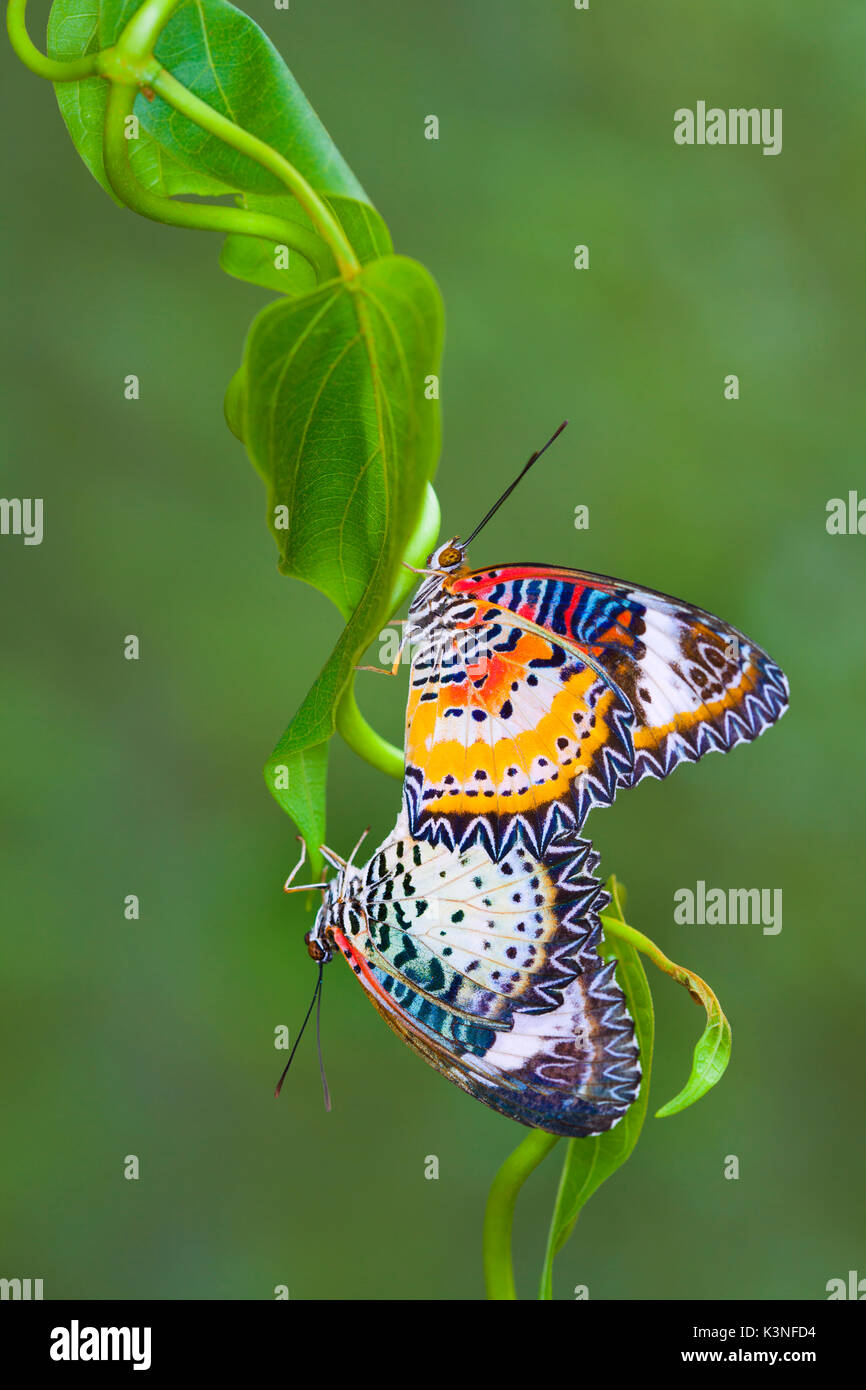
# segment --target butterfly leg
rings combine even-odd
[[[298,872],[306,860],[306,843],[302,836],[297,836],[300,842],[302,847],[300,859],[291,872],[285,882],[284,887],[284,892],[288,893],[321,889],[324,887],[323,882],[305,885],[294,885],[293,881]]]
[[[403,567],[412,572],[420,576],[432,576],[445,577],[448,572],[439,569],[419,568],[412,565],[404,560],[401,562]]]
[[[366,671],[393,676],[398,675],[403,650],[406,644],[407,638],[404,632],[394,661],[391,668],[387,668],[369,665],[356,665],[355,671]],[[397,620],[398,625],[406,626],[406,620]]]
[[[298,836],[301,846],[301,855],[297,863],[287,878],[284,885],[284,891],[289,891],[290,886],[298,872],[306,860],[306,843],[302,836]]]
[[[393,666],[389,668],[367,665],[357,665],[354,669],[357,671],[363,671],[392,676],[397,676],[400,662],[399,654]]]

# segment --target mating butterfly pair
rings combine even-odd
[[[403,807],[396,828],[362,870],[326,852],[338,875],[327,887],[307,948],[321,966],[342,953],[384,1019],[413,1049],[466,1092],[525,1124],[567,1136],[595,1135],[615,1125],[638,1094],[640,1070],[634,1027],[613,970],[600,956],[600,912],[608,900],[594,872],[598,857],[579,833],[588,812],[648,776],[665,778],[678,764],[755,739],[786,710],[788,691],[783,672],[745,636],[705,611],[651,590],[581,571],[529,564],[468,568],[465,548],[540,455],[538,451],[464,544],[455,539],[432,554],[410,609],[404,639],[414,646],[407,717]]]

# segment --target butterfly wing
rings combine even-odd
[[[561,1002],[563,989],[578,972],[575,955],[587,932],[582,916],[599,896],[599,884],[592,871],[597,858],[587,841],[575,841],[566,864],[554,871],[535,860],[521,844],[496,863],[477,844],[461,854],[412,839],[402,816],[393,834],[374,854],[355,887],[344,919],[347,933],[371,962],[421,996],[470,1021],[480,1019],[493,1028],[508,1028],[513,1012],[546,1012]]]
[[[747,637],[709,613],[658,592],[585,572],[529,565],[496,567],[447,579],[435,623],[416,613],[414,631],[421,636],[412,678],[407,723],[407,808],[413,834],[464,845],[479,837],[497,855],[518,833],[539,851],[564,823],[579,827],[591,806],[609,804],[619,787],[633,785],[647,776],[666,777],[677,764],[754,739],[786,710],[789,690],[782,670]],[[477,774],[490,766],[496,776],[484,785],[489,805],[471,815],[466,802],[479,807]],[[503,718],[502,640],[513,678]],[[536,805],[529,813],[511,798],[523,786]],[[502,769],[522,768],[520,788],[503,777]],[[470,642],[480,658],[474,667],[461,654]],[[486,752],[474,723],[492,730]],[[452,712],[462,700],[469,716]]]
[[[708,612],[662,593],[586,572],[531,566],[514,566],[478,572],[453,586],[458,595],[466,582],[473,596],[488,600],[584,651],[602,667],[614,686],[624,694],[632,711],[635,765],[623,781],[630,786],[646,776],[663,777],[682,761],[695,761],[709,751],[727,751],[738,743],[751,741],[777,720],[788,706],[788,685],[783,672],[750,638]]]
[[[461,855],[419,844],[407,837],[376,853],[353,892],[353,908],[333,937],[383,1019],[410,1047],[454,1083],[487,1105],[523,1123],[572,1137],[601,1132],[613,1126],[635,1098],[641,1076],[633,1025],[614,975],[614,963],[604,964],[598,952],[601,930],[597,914],[606,899],[593,873],[596,857],[587,842],[576,838],[551,846],[544,866],[516,852],[497,866],[480,850]],[[457,993],[452,981],[436,996],[437,973],[430,973],[430,958],[454,972],[461,982]],[[417,892],[405,893],[407,873],[419,891],[424,887],[426,907],[413,921],[405,908],[418,906]],[[442,910],[430,908],[437,892]],[[396,888],[386,896],[388,882]]]
[[[495,858],[521,842],[538,854],[560,830],[578,828],[592,805],[609,804],[634,762],[628,703],[599,669],[547,633],[528,629],[519,619],[485,601],[468,600],[452,608],[447,627],[432,629],[417,647],[412,666],[406,733],[405,801],[412,835],[460,849],[478,842]]]

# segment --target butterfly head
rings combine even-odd
[[[428,622],[440,603],[446,591],[449,580],[466,571],[465,559],[466,547],[456,537],[432,552],[423,571],[424,577],[412,600],[409,613],[410,625]]]
[[[463,567],[465,560],[465,547],[460,543],[459,538],[455,537],[453,539],[433,552],[428,559],[427,568],[440,573],[450,573]]]
[[[346,861],[325,845],[319,846],[321,855],[336,871],[336,876],[326,883],[298,884],[292,882],[306,859],[306,842],[299,836],[302,847],[301,857],[284,884],[284,892],[308,892],[316,889],[322,892],[322,902],[313,927],[304,937],[309,955],[318,964],[329,963],[338,948],[334,932],[338,930],[355,934],[360,930],[358,923],[364,917],[363,908],[360,904],[361,878],[354,866],[354,859],[369,831],[369,825],[362,833]]]
[[[339,869],[336,877],[322,887],[323,900],[312,929],[305,934],[304,940],[311,959],[317,963],[329,963],[338,951],[335,932],[339,931],[346,935],[357,935],[359,922],[358,899],[360,881],[357,875],[351,872],[351,865]]]
[[[339,924],[340,904],[344,875],[341,870],[337,876],[322,887],[323,899],[312,928],[305,935],[304,939],[310,958],[317,963],[329,963],[335,952],[334,927]]]
[[[305,934],[304,940],[309,954],[312,960],[317,963],[329,963],[333,955],[333,951],[324,938],[324,932],[320,931],[317,921],[316,926]]]

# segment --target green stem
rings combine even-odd
[[[117,50],[133,62],[140,61],[152,56],[157,39],[182,0],[144,0],[143,4],[136,10],[117,39]]]
[[[333,255],[342,277],[351,279],[360,269],[360,264],[340,224],[313,188],[284,156],[194,95],[155,60],[153,55],[158,36],[182,0],[145,0],[121,33],[114,50],[107,50],[102,56],[101,71],[114,82],[135,81],[138,86],[146,85],[170,105],[194,123],[274,174],[294,196]]]
[[[274,174],[294,196],[332,253],[343,278],[350,279],[360,271],[360,263],[338,221],[319,196],[290,162],[270,146],[217,111],[192,93],[164,69],[158,68],[147,84],[166,102],[196,124]]]
[[[342,738],[357,754],[379,770],[401,781],[404,775],[404,760],[402,751],[379,735],[367,722],[358,707],[354,691],[354,682],[350,682],[343,695],[336,710],[336,727]]]
[[[723,1018],[722,1010],[714,993],[702,978],[687,968],[680,966],[668,958],[652,940],[620,919],[602,913],[601,920],[604,930],[629,943],[646,956],[661,970],[686,988],[695,1002],[707,1006],[711,1003]]]
[[[517,1297],[512,1265],[512,1229],[515,1204],[522,1185],[558,1142],[558,1136],[532,1129],[500,1167],[492,1183],[485,1212],[483,1244],[485,1281],[488,1299],[514,1301]]]
[[[42,53],[32,42],[26,28],[26,0],[9,0],[6,17],[8,33],[13,50],[26,67],[37,75],[55,82],[79,81],[98,74],[98,54],[86,55],[74,60],[64,61],[53,60]]]
[[[695,1047],[692,1066],[687,1083],[677,1095],[655,1112],[657,1118],[665,1118],[678,1113],[699,1099],[716,1084],[726,1070],[731,1053],[732,1041],[731,1026],[712,988],[696,973],[670,960],[653,941],[620,918],[602,913],[601,920],[605,932],[644,954],[662,971],[686,988],[693,1001],[704,1008],[706,1016],[705,1028]],[[621,911],[621,905],[615,892],[615,904]]]
[[[622,919],[604,913],[600,916],[604,930],[627,941],[653,961],[656,965],[670,973],[673,964],[652,941],[637,929],[633,928]]]
[[[282,155],[193,95],[155,60],[153,51],[160,34],[182,0],[146,0],[132,16],[113,47],[72,61],[55,61],[42,54],[30,40],[26,27],[26,0],[8,0],[7,26],[14,51],[30,70],[53,81],[76,81],[99,74],[110,82],[104,133],[104,158],[109,185],[124,204],[141,215],[167,225],[257,236],[299,252],[312,266],[319,281],[332,277],[336,269],[347,280],[357,274],[361,266],[337,219],[308,182]],[[276,175],[303,208],[319,236],[300,224],[266,214],[216,205],[186,203],[152,193],[139,184],[131,169],[124,121],[132,114],[137,90],[146,86],[187,118]]]
[[[333,261],[328,250],[317,237],[299,224],[267,214],[207,203],[190,203],[156,194],[144,188],[135,177],[129,162],[129,143],[124,134],[125,119],[132,114],[136,93],[135,86],[111,82],[109,86],[104,129],[103,153],[106,175],[115,194],[129,208],[140,215],[163,224],[198,230],[212,230],[228,235],[233,233],[261,237],[277,244],[285,244],[302,256],[313,266],[319,280],[329,278],[334,272]]]

